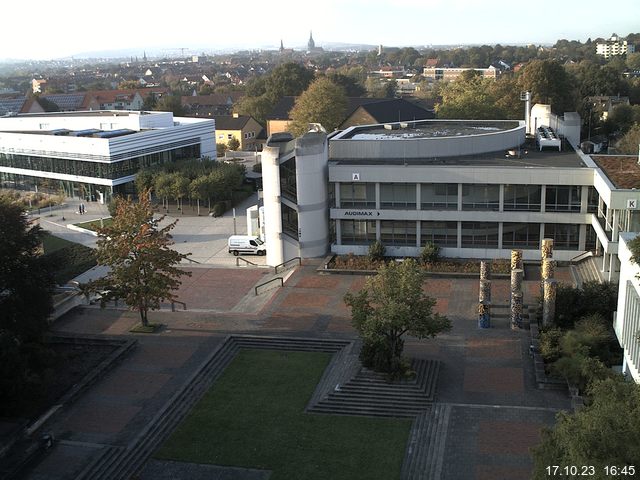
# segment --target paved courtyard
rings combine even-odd
[[[139,437],[165,404],[188,383],[193,374],[229,334],[277,335],[322,338],[356,339],[348,310],[343,301],[344,294],[362,288],[366,278],[358,275],[333,275],[315,271],[320,261],[309,261],[293,270],[279,275],[285,278],[284,286],[256,295],[254,287],[274,278],[273,269],[235,266],[235,258],[226,252],[226,238],[233,230],[233,218],[192,217],[180,219],[174,237],[178,250],[194,252],[196,262],[184,265],[193,275],[185,278],[178,297],[187,307],[164,305],[161,311],[151,312],[151,320],[166,326],[155,335],[131,334],[128,330],[138,322],[137,314],[115,305],[80,307],[59,319],[53,327],[56,332],[136,338],[137,348],[86,391],[75,403],[52,418],[44,427],[58,439],[55,447],[30,473],[28,478],[40,480],[74,479],[90,470],[91,463],[105,452],[121,450]],[[416,358],[435,359],[441,362],[436,401],[447,410],[437,462],[439,479],[528,479],[532,466],[529,449],[539,441],[539,428],[553,424],[556,412],[570,407],[565,393],[537,389],[529,349],[529,331],[510,331],[507,315],[509,279],[493,279],[492,286],[494,313],[491,330],[478,330],[475,313],[479,282],[475,279],[430,278],[425,284],[425,292],[437,299],[436,310],[453,320],[452,331],[433,340],[407,339],[405,353]],[[67,229],[58,214],[43,219],[56,233],[77,242],[76,233]],[[525,304],[532,302],[540,290],[537,279],[524,279]],[[568,269],[559,267],[555,276],[562,281],[572,282]],[[103,213],[100,206],[90,205],[88,217],[99,218]],[[243,478],[238,471],[219,472],[221,478]],[[81,240],[90,246],[96,241],[84,235]],[[254,262],[265,257],[245,257]],[[65,218],[74,212],[72,204]],[[152,464],[146,473],[159,466]]]
[[[329,338],[355,338],[348,311],[342,300],[344,294],[362,287],[366,277],[354,275],[329,275],[316,272],[318,262],[309,262],[292,272],[283,287],[256,297],[253,287],[274,275],[268,269],[252,268],[189,267],[193,276],[186,279],[178,295],[189,309],[172,311],[167,307],[151,314],[152,320],[167,325],[161,333],[154,335],[133,335],[127,332],[138,320],[136,314],[119,308],[82,307],[66,315],[54,325],[54,330],[61,332],[135,337],[140,343],[132,353],[92,387],[75,403],[46,426],[55,433],[59,444],[32,472],[29,478],[44,480],[76,478],[97,454],[107,448],[123,448],[138,435],[161,407],[189,379],[190,375],[228,333],[242,333]],[[441,479],[527,479],[532,465],[528,448],[538,443],[540,427],[552,425],[557,411],[569,408],[568,397],[563,393],[536,389],[529,350],[528,331],[510,331],[505,309],[497,310],[491,329],[479,330],[476,325],[475,306],[478,296],[478,281],[473,279],[434,279],[426,281],[425,290],[437,299],[436,310],[449,316],[454,326],[452,331],[433,340],[407,339],[406,355],[441,360],[441,366],[436,401],[450,407],[444,435],[445,446],[439,459]],[[508,279],[493,279],[493,304],[508,304]],[[525,303],[532,301],[538,287],[538,281],[525,281],[527,296]],[[560,269],[559,275],[569,277]]]

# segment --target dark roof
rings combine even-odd
[[[404,99],[384,99],[376,102],[363,104],[359,107],[366,111],[374,118],[377,123],[383,123],[414,120],[431,119],[435,118],[435,114],[432,111],[426,110]]]
[[[20,98],[11,99],[13,98],[5,99],[0,99],[0,116],[4,115],[10,112],[19,113],[23,107],[26,100],[25,96]]]
[[[190,96],[182,96],[181,99],[182,105],[210,105],[214,106],[219,105],[229,105],[237,102],[245,95],[240,92],[229,92],[231,93]]]
[[[284,96],[280,100],[266,117],[267,120],[290,120],[289,114],[295,103],[296,97],[292,96]]]
[[[215,121],[216,130],[241,130],[247,123],[251,117],[242,115],[235,117],[231,115],[220,115],[212,117]]]

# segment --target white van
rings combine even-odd
[[[229,237],[228,242],[228,249],[229,253],[233,253],[234,256],[238,256],[241,253],[251,253],[259,255],[266,255],[266,247],[264,242],[257,236],[241,235],[234,235]]]

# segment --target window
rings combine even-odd
[[[462,222],[462,248],[498,248],[498,223],[488,222]]]
[[[284,233],[298,240],[298,216],[297,211],[285,204],[281,204],[282,218],[282,228]]]
[[[340,183],[340,208],[370,208],[372,209],[376,207],[375,192],[375,184],[371,183]]]
[[[462,191],[462,210],[480,210],[499,211],[499,202],[500,192],[499,185],[487,184],[463,184]]]
[[[376,241],[376,222],[368,220],[340,220],[341,224],[341,234],[342,244],[368,245]]]
[[[546,186],[546,198],[545,209],[549,212],[580,212],[581,206],[581,186]]]
[[[458,206],[458,184],[452,183],[447,184],[421,184],[421,209],[428,210],[457,210]]]
[[[598,192],[595,187],[589,185],[588,190],[588,199],[587,212],[592,213],[597,213],[598,209],[599,201],[599,196]]]
[[[553,224],[549,223],[545,225],[545,238],[552,238],[554,241],[554,248],[560,250],[578,250],[579,242],[579,225],[569,224]]]
[[[405,184],[399,183],[397,184],[381,184],[380,188],[381,202],[381,208],[396,209],[416,209],[416,184]]]
[[[233,134],[227,134],[227,139],[230,140],[233,138]]]
[[[416,246],[416,221],[381,221],[381,232],[380,239],[385,245],[394,246]]]
[[[297,191],[296,168],[295,156],[280,165],[280,177],[281,195],[294,202],[297,202]]]
[[[505,185],[504,190],[504,211],[541,211],[541,185]]]
[[[424,245],[429,242],[433,243],[441,247],[457,247],[457,234],[458,230],[456,221],[445,221],[441,222],[437,221],[422,221],[420,225],[421,231],[421,243]]]
[[[539,248],[540,242],[540,223],[510,223],[504,222],[503,227],[502,244],[503,248],[514,248],[535,249]]]

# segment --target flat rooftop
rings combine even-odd
[[[453,137],[477,135],[516,129],[519,125],[519,121],[490,121],[456,120],[447,121],[437,120],[425,121],[405,122],[383,125],[359,126],[345,132],[337,139],[366,140],[395,140],[429,138]]]
[[[640,167],[637,156],[611,156],[591,155],[591,157],[603,171],[616,188],[623,189],[629,189],[640,188]]]
[[[400,164],[434,166],[482,166],[546,168],[589,168],[568,144],[564,152],[556,149],[547,149],[540,151],[535,147],[527,148],[521,147],[519,151],[515,149],[515,156],[504,150],[476,155],[435,158],[406,159],[396,158],[387,159],[383,158],[367,159],[348,159],[330,158],[330,163],[334,165],[396,165]]]

